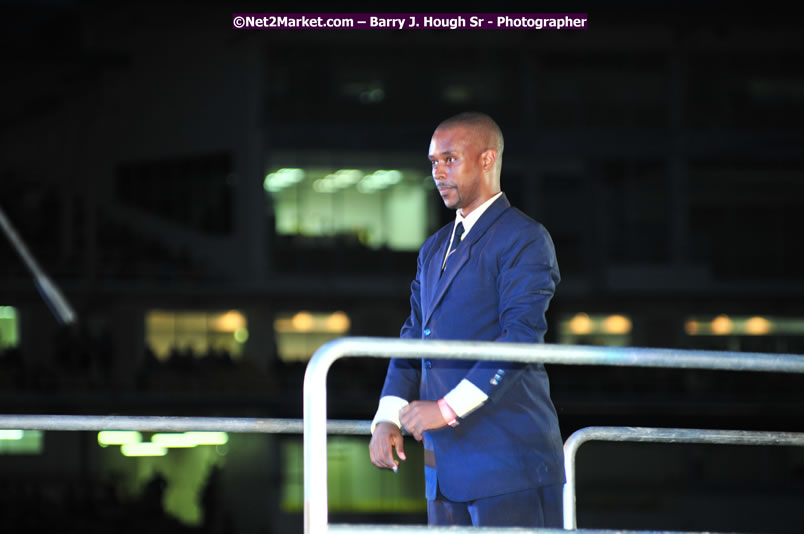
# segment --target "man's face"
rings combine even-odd
[[[483,180],[481,170],[481,156],[482,150],[476,136],[463,126],[455,126],[436,130],[432,137],[429,149],[429,157],[432,168],[432,175],[439,193],[447,207],[451,209],[462,209],[464,215],[487,200],[483,195]]]

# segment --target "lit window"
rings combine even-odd
[[[329,501],[328,507],[331,512],[353,513],[423,513],[426,508],[426,501],[420,497],[423,484],[423,449],[415,447],[406,450],[407,458],[404,465],[394,477],[394,484],[388,484],[387,474],[376,468],[365,459],[369,438],[338,436],[332,436],[327,440],[328,472],[327,480]],[[301,439],[290,438],[282,441],[282,460],[281,509],[288,514],[302,512],[304,506],[303,467],[303,444]]]
[[[804,318],[785,318],[756,315],[752,316],[730,316],[721,314],[716,316],[690,317],[684,322],[684,331],[691,336],[763,336],[772,335],[793,336],[804,336]]]
[[[235,360],[242,355],[243,345],[248,338],[247,319],[240,311],[234,310],[211,312],[152,310],[146,314],[146,342],[159,360],[167,359],[172,349],[185,350],[189,349],[196,355],[200,357],[211,351],[227,351]]]
[[[271,196],[276,220],[276,232],[281,235],[298,235],[310,237],[339,236],[352,237],[363,246],[374,249],[386,247],[392,250],[417,250],[428,235],[428,199],[432,197],[432,178],[420,171],[389,169],[368,169],[346,168],[339,169],[283,167],[270,171],[264,179],[264,190]]]
[[[17,347],[18,341],[18,325],[17,312],[15,308],[11,306],[0,306],[0,349]]]
[[[617,314],[609,314],[591,315],[581,312],[566,317],[559,322],[559,342],[565,344],[584,344],[610,346],[628,346],[631,340],[632,322],[628,316]]]
[[[275,336],[280,359],[284,361],[307,361],[322,344],[334,339],[348,335],[351,324],[349,317],[346,313],[339,311],[329,313],[321,312],[299,311],[295,313],[280,314],[274,321]]]
[[[8,430],[0,429],[0,455],[37,455],[42,454],[44,446],[43,441],[43,432],[36,430]]]

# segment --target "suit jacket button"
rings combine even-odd
[[[431,330],[428,328],[426,329],[425,329],[423,333],[424,333],[425,336],[429,336],[431,334]]]

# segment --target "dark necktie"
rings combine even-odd
[[[457,247],[461,241],[461,237],[464,231],[464,228],[462,222],[459,222],[455,227],[449,251],[448,251],[443,264],[442,265],[442,274],[445,269],[447,261],[448,261],[450,256],[454,253]]]

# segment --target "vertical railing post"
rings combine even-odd
[[[563,528],[567,530],[573,530],[577,529],[575,476],[576,471],[575,466],[575,460],[578,447],[583,443],[583,435],[576,432],[567,439],[564,445],[565,484],[563,490]]]
[[[327,529],[328,520],[327,465],[327,401],[326,380],[328,371],[333,362],[343,354],[348,341],[336,340],[326,344],[317,350],[307,365],[304,380],[303,405],[303,417],[304,477],[304,534],[324,534]]]

